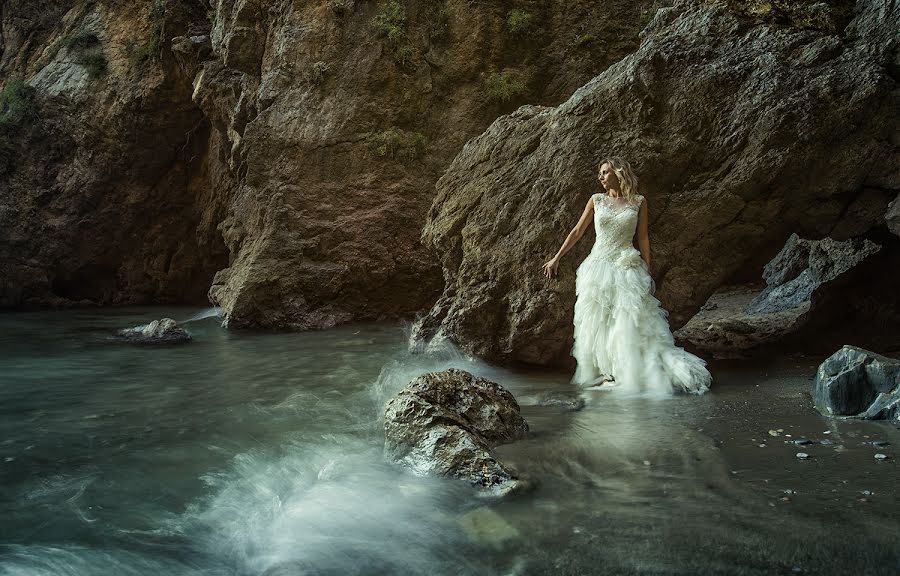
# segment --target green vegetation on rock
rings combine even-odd
[[[512,35],[517,36],[524,34],[531,27],[533,20],[532,14],[522,9],[513,9],[508,13],[507,20],[507,28]]]
[[[130,63],[134,66],[140,65],[146,61],[158,58],[166,17],[166,0],[153,0],[148,16],[148,20],[150,24],[150,30],[149,37],[141,44],[127,43],[125,49]]]
[[[398,65],[404,67],[410,64],[415,54],[413,47],[408,43],[407,32],[407,20],[405,8],[397,0],[392,0],[381,8],[372,20],[372,25],[377,35],[385,40],[392,52],[393,58]]]
[[[488,98],[493,101],[505,103],[523,95],[526,90],[525,83],[519,75],[513,71],[506,70],[501,73],[493,73],[487,78],[485,88]]]
[[[37,106],[35,100],[35,89],[20,79],[14,79],[7,82],[0,93],[0,125],[7,126],[24,124],[37,117]]]
[[[421,132],[406,132],[396,127],[392,127],[387,130],[371,135],[369,139],[370,148],[374,154],[380,157],[397,158],[401,160],[412,160],[420,157],[425,153],[426,139]]]

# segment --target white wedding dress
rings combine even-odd
[[[590,255],[582,262],[577,271],[574,318],[575,338],[572,353],[578,363],[573,382],[583,386],[593,386],[613,377],[615,387],[637,393],[668,394],[675,392],[704,393],[712,381],[703,360],[676,346],[660,303],[651,293],[652,280],[640,255],[633,245],[642,196],[637,196],[633,204],[626,204],[620,199],[608,198],[604,192],[593,196],[596,239]]]

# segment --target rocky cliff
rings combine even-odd
[[[805,238],[861,236],[884,225],[884,212],[897,193],[897,7],[895,1],[759,2],[492,1],[232,0],[186,2],[122,0],[11,1],[0,5],[0,307],[124,303],[199,302],[210,299],[224,308],[230,326],[309,329],[355,320],[404,317],[431,308],[417,332],[423,339],[440,333],[491,359],[547,364],[564,360],[570,340],[574,266],[591,240],[572,253],[559,281],[544,282],[539,266],[558,246],[594,186],[594,161],[614,152],[632,159],[650,203],[655,280],[677,327],[723,282],[754,277],[794,231]]]
[[[575,223],[588,196],[596,191],[596,162],[605,155],[619,154],[633,162],[649,205],[654,277],[674,328],[680,326],[726,281],[757,274],[793,231],[805,237],[851,238],[885,226],[884,213],[899,189],[897,87],[900,4],[861,0],[847,13],[839,5],[795,3],[793,11],[774,10],[771,2],[684,2],[660,10],[644,32],[640,48],[593,79],[558,107],[526,106],[494,122],[483,134],[469,142],[440,179],[423,237],[440,255],[446,285],[443,295],[417,328],[417,338],[445,335],[475,354],[497,360],[547,364],[565,361],[571,344],[575,268],[594,239],[590,233],[563,263],[559,279],[545,280],[540,269]],[[885,281],[898,283],[897,270],[885,272]]]
[[[442,289],[440,267],[419,238],[423,220],[434,196],[434,182],[466,141],[522,102],[554,104],[638,45],[638,33],[657,2],[527,2],[291,0],[197,2],[105,0],[44,3],[17,1],[2,6],[2,77],[29,109],[3,132],[6,168],[0,185],[0,306],[202,301],[206,293],[226,310],[229,325],[303,329],[325,327],[350,320],[407,316],[430,305]]]

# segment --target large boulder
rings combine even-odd
[[[900,421],[900,360],[885,357],[857,347],[846,345],[819,365],[812,389],[812,397],[817,408],[824,414],[831,416],[850,416],[867,419],[892,419]]]
[[[684,324],[719,286],[736,277],[745,277],[774,256],[792,230],[810,237],[825,237],[837,228],[855,233],[884,224],[884,209],[900,187],[900,171],[891,142],[900,122],[894,108],[899,88],[891,73],[899,32],[900,6],[871,0],[859,0],[852,23],[831,30],[758,23],[730,9],[728,3],[684,2],[660,10],[644,31],[640,49],[600,74],[559,107],[528,106],[496,120],[483,134],[469,141],[442,177],[422,235],[440,256],[445,282],[444,293],[415,329],[419,339],[444,334],[473,354],[495,361],[559,364],[567,361],[572,342],[575,268],[594,242],[590,232],[562,262],[558,279],[546,280],[540,266],[556,251],[596,188],[596,162],[609,153],[628,157],[641,179],[641,191],[648,200],[654,276],[674,329]],[[874,197],[863,211],[850,210],[865,189]]]
[[[763,314],[808,307],[813,292],[821,286],[853,268],[866,258],[878,252],[882,247],[866,239],[850,240],[841,242],[828,238],[820,240],[801,240],[797,234],[792,234],[780,253],[765,266],[763,275],[767,283],[767,288],[749,305],[748,312],[752,314]]]
[[[191,340],[190,334],[185,330],[177,325],[176,321],[170,318],[164,318],[159,320],[155,320],[146,325],[139,326],[132,328],[120,330],[118,335],[131,343],[140,344],[172,344],[186,342]]]
[[[458,369],[427,373],[415,378],[385,406],[385,454],[390,461],[404,465],[419,475],[431,474],[464,479],[497,495],[502,495],[522,489],[527,483],[491,455],[491,447],[523,438],[528,434],[528,425],[521,415],[515,398],[500,385]]]

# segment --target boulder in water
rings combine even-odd
[[[890,419],[900,421],[900,360],[886,357],[857,347],[845,345],[819,366],[813,386],[812,397],[819,411],[830,416],[847,416],[866,419]]]
[[[498,384],[452,367],[445,371],[426,373],[414,379],[387,404],[385,410],[385,455],[391,461],[405,466],[418,474],[431,474],[464,479],[498,496],[521,490],[529,484],[507,466],[496,460],[490,451],[492,447],[526,437],[529,428],[513,395]]]
[[[189,333],[182,328],[171,318],[164,318],[159,320],[155,320],[146,325],[127,329],[120,330],[117,334],[132,343],[141,344],[172,344],[190,341],[191,337]]]

